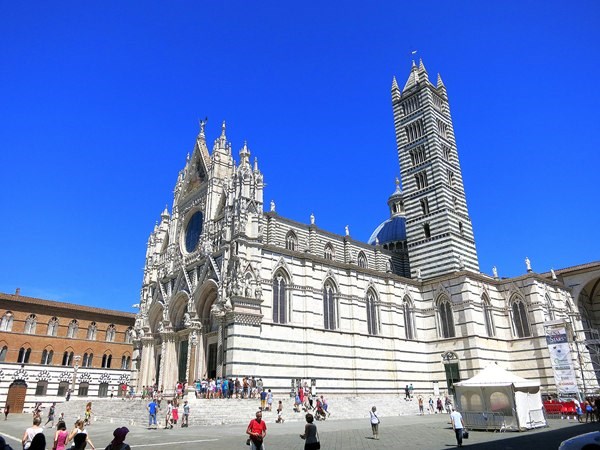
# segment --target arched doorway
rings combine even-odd
[[[446,382],[449,396],[454,397],[455,391],[454,384],[461,380],[460,375],[459,363],[459,359],[457,354],[451,351],[448,351],[442,354],[442,362],[444,366]]]
[[[8,393],[7,395],[6,404],[9,405],[11,413],[22,413],[25,401],[27,390],[27,383],[23,380],[15,380],[9,387]]]

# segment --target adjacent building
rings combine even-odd
[[[133,353],[133,328],[135,316],[130,313],[22,296],[18,289],[15,294],[0,294],[0,404],[9,403],[12,412],[19,412],[37,402],[63,401],[70,390],[72,396],[93,397],[103,397],[122,394],[122,385],[129,385]]]

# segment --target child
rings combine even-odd
[[[283,407],[281,399],[278,403],[276,424],[277,423],[282,423],[285,421],[282,416],[282,411]]]

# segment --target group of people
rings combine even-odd
[[[249,377],[244,377],[240,380],[237,376],[235,379],[231,378],[223,378],[219,377],[215,378],[207,378],[205,377],[194,382],[196,398],[205,398],[209,399],[220,398],[228,399],[233,398],[260,398],[261,394],[264,390],[263,380],[261,378]]]
[[[168,400],[167,403],[165,415],[165,429],[171,429],[179,424],[179,401],[177,397],[172,400]],[[149,418],[148,429],[154,429],[158,428],[157,418],[158,412],[160,409],[160,402],[157,402],[153,397],[147,407]],[[183,403],[182,408],[183,412],[181,422],[181,427],[188,427],[189,423],[190,407],[186,399]]]
[[[79,418],[75,423],[74,428],[69,432],[64,421],[60,420],[57,424],[52,447],[55,450],[65,450],[70,442],[70,449],[78,450],[82,450],[89,446],[93,450],[96,448],[91,440],[88,432],[85,426],[85,421]],[[37,414],[33,419],[33,424],[25,430],[22,439],[23,450],[45,450],[47,446],[46,437],[44,433],[44,427],[41,426],[41,417]],[[114,439],[105,448],[105,450],[130,450],[129,445],[124,442],[129,430],[125,427],[121,427],[114,430],[113,435]],[[5,444],[5,448],[11,449]]]
[[[265,421],[262,418],[262,411],[258,411],[254,419],[251,420],[247,428],[246,433],[248,435],[247,444],[251,446],[251,450],[265,450],[264,441],[266,436],[267,428]],[[306,423],[303,434],[300,434],[300,438],[305,441],[304,450],[316,450],[320,449],[320,441],[317,428],[314,422],[314,417],[310,412],[305,415]]]

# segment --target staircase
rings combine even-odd
[[[85,405],[92,400],[92,420],[96,422],[124,425],[148,425],[148,413],[146,407],[150,400],[137,399],[131,400],[97,398],[77,399],[57,405],[57,417],[63,411],[68,428],[78,418],[84,416]],[[383,417],[418,414],[418,400],[406,401],[402,395],[384,395],[343,396],[339,395],[326,396],[330,414],[327,420],[336,420],[368,417],[368,412],[372,406],[376,406],[378,416]],[[245,423],[254,417],[260,405],[260,399],[199,399],[187,397],[190,408],[190,426],[200,426]],[[293,412],[293,400],[288,396],[274,396],[273,411],[263,411],[263,419],[268,423],[273,423],[277,416],[276,410],[278,401],[282,399],[284,407],[282,416],[287,421],[304,421],[305,412],[297,413]],[[167,401],[163,399],[157,418],[160,426],[164,426]],[[180,401],[179,412],[180,422],[183,414],[183,401]],[[427,410],[428,395],[423,399]]]

